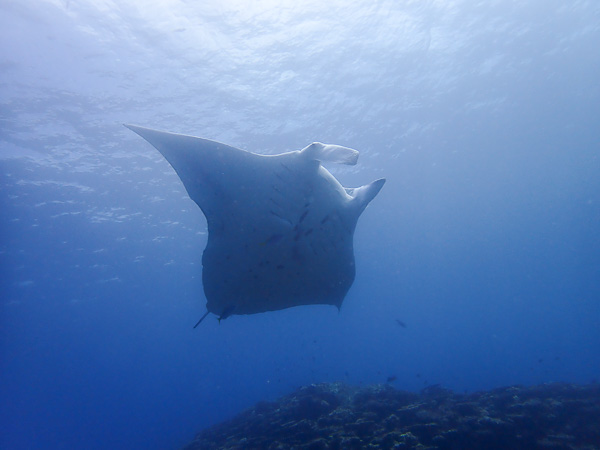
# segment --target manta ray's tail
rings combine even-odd
[[[199,320],[194,326],[193,328],[195,329],[204,319],[209,313],[208,309],[206,312]]]

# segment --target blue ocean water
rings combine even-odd
[[[4,0],[0,5],[0,262],[0,399],[0,447],[9,449],[98,448],[179,448],[200,429],[223,420],[261,400],[271,400],[305,384],[340,380],[354,384],[384,383],[391,376],[396,388],[416,391],[436,383],[459,392],[558,381],[590,383],[600,374],[600,19],[600,3],[593,1],[340,1],[218,1]],[[207,239],[206,220],[168,164],[156,150],[121,125],[131,123],[218,140],[251,151],[268,154],[300,149],[316,140],[359,149],[360,163],[353,168],[326,166],[346,186],[359,186],[384,176],[389,181],[361,217],[355,235],[357,277],[342,307],[309,306],[218,321],[209,316],[197,329],[191,329],[206,309],[201,280],[201,255]]]

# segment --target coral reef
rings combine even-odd
[[[400,391],[388,385],[376,385],[364,388],[353,387],[340,383],[305,386],[275,402],[261,402],[227,422],[214,426],[199,433],[184,450],[209,449],[349,449],[374,448],[393,449],[600,449],[600,385],[547,384],[533,387],[516,386],[469,394],[457,394],[437,386],[431,386],[418,393]]]

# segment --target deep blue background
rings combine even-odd
[[[600,8],[595,1],[472,2],[468,1],[260,2],[135,2],[8,1],[0,3],[0,172],[1,288],[0,444],[1,448],[176,448],[188,442],[199,429],[229,417],[260,400],[273,399],[307,383],[343,380],[355,384],[381,383],[396,375],[395,387],[414,391],[436,382],[458,391],[554,381],[586,383],[598,379],[600,368]],[[357,278],[341,309],[316,306],[217,321],[211,318],[192,330],[205,305],[201,282],[201,254],[206,242],[206,221],[168,164],[152,147],[120,125],[124,122],[201,136],[264,154],[298,149],[315,140],[349,146],[362,151],[356,168],[328,167],[345,186],[360,186],[385,175],[389,182],[361,217],[355,236]]]

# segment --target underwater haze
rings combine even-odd
[[[0,4],[0,428],[0,447],[7,449],[175,449],[187,444],[198,430],[229,418],[260,400],[272,400],[310,383],[341,381],[356,385],[391,382],[396,388],[415,391],[437,384],[458,392],[559,381],[588,384],[599,379],[600,365],[600,5],[599,1],[345,0],[318,1],[166,0],[3,0]],[[325,165],[344,186],[356,187],[384,177],[387,183],[361,216],[353,239],[357,274],[340,310],[333,306],[304,306],[217,321],[211,314],[194,330],[193,326],[207,309],[202,283],[202,253],[207,241],[207,221],[161,154],[121,124],[126,123],[202,137],[265,155],[300,149],[316,140],[360,150],[357,166]]]

